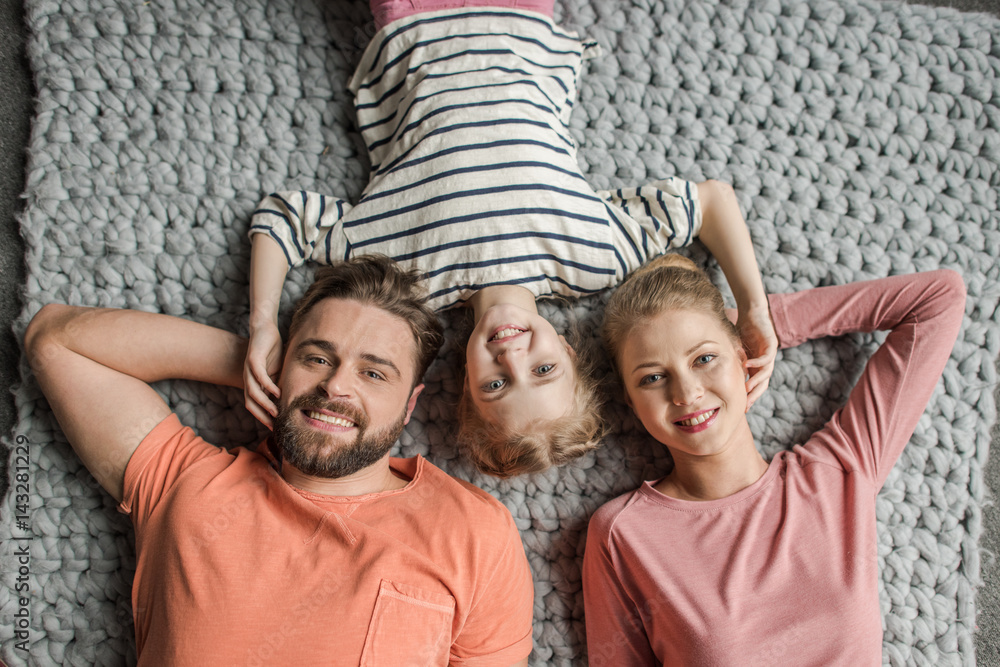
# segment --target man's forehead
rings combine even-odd
[[[359,348],[362,352],[366,348],[377,348],[380,355],[388,355],[398,364],[402,361],[412,366],[416,344],[410,325],[402,318],[377,306],[355,300],[330,297],[318,302],[305,316],[291,344],[295,346],[310,340],[325,340],[339,350],[347,348]]]
[[[367,334],[368,336],[395,340],[412,340],[413,336],[408,323],[404,319],[377,306],[351,299],[335,298],[331,297],[318,302],[306,315],[302,323],[302,329],[310,329],[313,334],[327,332],[331,335]]]

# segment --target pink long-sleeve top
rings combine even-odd
[[[770,297],[774,324],[782,347],[791,347],[811,339],[860,331],[889,330],[888,336],[870,360],[844,406],[807,442],[777,454],[760,480],[729,497],[707,502],[683,501],[658,493],[651,482],[604,505],[590,520],[583,571],[589,665],[818,665],[882,665],[882,623],[879,606],[876,543],[876,495],[920,419],[953,347],[964,312],[966,290],[959,274],[942,270]]]

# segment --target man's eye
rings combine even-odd
[[[543,364],[535,369],[535,373],[539,375],[545,375],[550,373],[554,370],[555,366],[554,364]]]
[[[493,392],[497,391],[501,389],[505,386],[506,382],[501,379],[495,379],[485,384],[482,388],[486,391]]]
[[[305,360],[310,363],[321,364],[328,364],[325,358],[314,356],[310,356]]]
[[[385,379],[383,375],[375,371],[365,371],[365,375],[372,379],[381,380]]]

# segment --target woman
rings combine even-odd
[[[265,197],[252,219],[251,342],[245,375],[247,407],[266,425],[275,413],[273,376],[281,353],[276,316],[286,270],[307,260],[329,263],[361,253],[383,253],[422,272],[432,307],[471,306],[476,326],[467,345],[466,380],[459,412],[460,436],[481,470],[499,476],[539,471],[581,455],[595,446],[599,427],[595,382],[578,362],[574,350],[537,311],[536,298],[589,295],[617,284],[649,258],[690,243],[697,234],[720,262],[738,302],[740,330],[752,355],[751,397],[764,392],[777,350],[750,238],[731,188],[713,181],[697,184],[673,178],[638,188],[593,192],[580,172],[568,123],[582,64],[594,48],[552,24],[552,0],[524,7],[524,2],[413,2],[372,2],[375,19],[387,22],[370,43],[348,87],[355,93],[358,122],[371,159],[370,181],[358,204],[309,192],[284,191]]]
[[[781,452],[768,463],[757,450],[745,415],[744,354],[715,287],[692,264],[676,257],[637,272],[613,296],[605,314],[604,337],[625,388],[626,400],[650,434],[669,449],[675,466],[667,475],[603,506],[591,519],[582,573],[590,664],[639,665],[748,664],[881,665],[882,635],[878,596],[875,521],[875,497],[914,429],[948,358],[962,320],[965,289],[959,274],[943,270],[769,297],[780,346],[789,347],[814,338],[857,331],[889,330],[888,337],[868,363],[845,405],[803,445]]]

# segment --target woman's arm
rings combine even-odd
[[[589,527],[582,572],[588,656],[589,664],[595,667],[606,666],[624,667],[653,665],[657,662],[647,637],[638,611],[623,587],[608,549],[607,510],[601,509],[592,517]]]
[[[751,375],[747,383],[748,409],[766,389],[773,370],[778,344],[771,321],[766,296],[748,229],[740,210],[732,186],[718,181],[711,180],[697,184],[702,213],[702,225],[698,236],[717,260],[726,277],[737,303],[738,316],[736,323],[749,357],[746,366]]]
[[[170,408],[149,384],[166,378],[188,379],[237,387],[242,385],[241,372],[247,341],[231,333],[175,317],[128,310],[82,308],[53,304],[44,307],[31,321],[25,335],[25,350],[33,373],[75,451],[100,484],[120,502],[122,498],[125,469],[133,452],[147,434],[170,413]]]
[[[963,318],[966,300],[965,285],[960,275],[949,269],[898,276],[840,286],[818,288],[793,294],[771,295],[770,300],[776,330],[782,347],[790,347],[811,339],[854,332],[889,330],[888,336],[869,361],[846,403],[811,440],[837,456],[846,468],[860,470],[879,487],[911,436],[939,379],[953,347]]]

